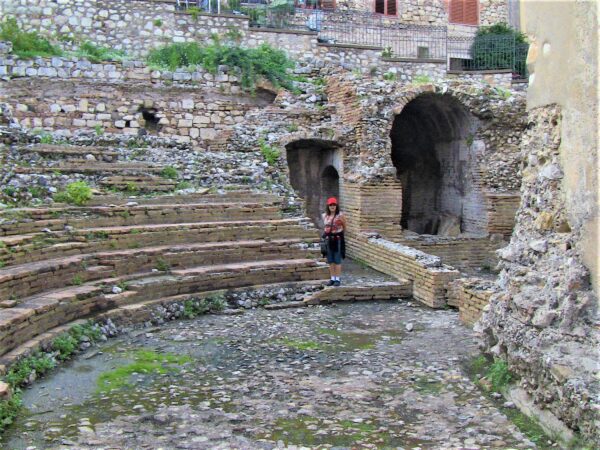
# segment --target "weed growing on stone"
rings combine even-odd
[[[177,183],[175,187],[175,190],[180,190],[189,189],[193,186],[192,185],[190,182],[185,181],[181,181]]]
[[[40,143],[43,144],[52,144],[54,141],[52,135],[48,134],[42,134],[40,137]]]
[[[28,383],[30,378],[33,373],[37,376],[41,376],[43,375],[55,367],[56,361],[48,354],[36,353],[20,360],[10,368],[5,377],[5,381],[15,388],[18,388]]]
[[[158,258],[156,262],[155,268],[160,271],[164,272],[168,272],[170,269],[170,263],[162,258]]]
[[[138,185],[134,182],[127,182],[125,186],[125,191],[130,194],[135,194],[139,193],[140,189]]]
[[[77,56],[87,59],[94,63],[105,61],[122,61],[126,56],[123,51],[112,49],[114,48],[100,46],[96,45],[89,41],[82,43],[76,53]]]
[[[109,234],[105,231],[99,230],[101,231],[97,231],[91,232],[86,234],[86,239],[89,240],[105,240],[109,238]]]
[[[77,181],[67,185],[66,189],[55,194],[53,198],[54,201],[60,203],[65,203],[74,204],[80,206],[84,205],[88,201],[92,198],[92,191],[85,181]]]
[[[103,135],[105,131],[103,126],[99,125],[95,125],[94,128],[94,129],[96,136],[101,136]]]
[[[52,349],[58,352],[57,358],[63,361],[68,359],[74,354],[78,344],[78,341],[74,337],[69,334],[64,334],[54,339],[52,343]]]
[[[226,302],[223,296],[213,296],[215,297],[210,297],[198,299],[190,299],[185,301],[183,305],[183,318],[192,319],[200,315],[213,311],[218,311],[223,310],[226,306]]]
[[[287,126],[287,130],[290,132],[294,132],[298,131],[299,126],[295,123],[292,123]]]
[[[432,81],[430,77],[426,75],[417,75],[413,77],[412,82],[412,83],[416,85],[427,84],[431,83]]]
[[[160,176],[166,179],[176,180],[179,176],[178,172],[174,167],[170,166],[167,166],[161,171]]]
[[[84,283],[82,282],[84,281],[81,275],[79,274],[74,275],[71,282],[73,286],[78,286]]]
[[[18,391],[8,400],[0,401],[0,432],[1,432],[14,421],[15,417],[17,416],[22,405],[21,395]]]
[[[163,21],[160,19],[156,19],[153,21],[153,25],[157,27],[161,27],[163,25]]]
[[[131,215],[129,211],[127,210],[125,210],[118,214],[124,219],[126,219],[130,218]]]
[[[499,392],[505,389],[515,377],[509,370],[508,365],[504,360],[500,359],[496,359],[493,363],[489,368],[486,377],[491,383],[492,387],[495,391]]]
[[[13,47],[13,53],[22,58],[30,58],[38,56],[48,57],[61,55],[62,51],[57,47],[52,45],[48,40],[40,36],[38,32],[34,31],[30,32],[25,32],[21,30],[15,18],[7,18],[4,22],[0,23],[0,41],[8,41],[12,43]]]
[[[383,74],[383,79],[387,81],[395,81],[396,79],[396,74],[393,72],[387,72]]]
[[[199,8],[195,7],[191,7],[187,9],[187,12],[191,15],[194,20],[194,21],[198,21],[199,16],[201,12],[201,11]]]
[[[258,140],[260,151],[267,163],[271,166],[275,165],[279,159],[281,155],[280,150],[267,144],[263,137]]]
[[[132,374],[137,373],[154,373],[163,374],[168,372],[177,370],[173,365],[181,365],[192,361],[191,357],[178,355],[167,353],[161,354],[153,351],[145,350],[139,350],[133,353],[134,363],[119,367],[113,371],[102,373],[98,379],[98,388],[99,392],[104,392],[125,387],[129,385],[129,379]]]

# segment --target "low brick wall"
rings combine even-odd
[[[347,248],[349,256],[365,261],[372,267],[380,271],[393,276],[400,280],[410,280],[413,285],[413,297],[420,302],[432,308],[439,308],[446,305],[446,290],[448,282],[460,276],[459,272],[450,267],[442,265],[439,258],[424,253],[383,239],[371,238],[365,233],[348,233]]]
[[[506,242],[488,237],[446,237],[427,235],[419,235],[414,237],[393,237],[393,241],[403,245],[417,249],[426,253],[440,257],[443,263],[454,267],[461,270],[470,269],[479,269],[483,267],[494,267],[497,263],[496,250],[506,245]]]
[[[451,281],[448,285],[448,305],[454,306],[459,309],[459,318],[462,323],[471,326],[480,319],[483,310],[488,304],[490,298],[494,292],[494,285],[493,281],[476,278],[462,278]]]

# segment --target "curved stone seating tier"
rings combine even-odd
[[[36,207],[0,210],[0,355],[20,355],[35,347],[35,343],[65,329],[73,322],[134,305],[217,290],[225,290],[282,283],[299,283],[328,279],[327,265],[319,261],[317,248],[318,232],[305,217],[285,218],[282,209],[283,199],[270,193],[252,191],[245,185],[230,184],[226,186],[201,189],[189,193],[165,194],[174,190],[176,182],[159,176],[164,167],[143,162],[119,161],[120,154],[109,147],[37,144],[32,146],[11,148],[17,165],[14,172],[23,174],[70,173],[98,188],[106,187],[135,192],[135,196],[97,191],[84,207],[57,203]],[[144,192],[152,192],[152,196],[140,196]]]
[[[169,245],[86,254],[46,260],[10,267],[0,272],[0,299],[4,300],[12,298],[19,303],[25,298],[46,290],[72,285],[75,281],[82,283],[109,277],[115,274],[126,275],[143,272],[151,272],[158,267],[168,268],[172,270],[189,266],[232,263],[242,261],[260,261],[272,259],[296,259],[317,258],[319,254],[316,248],[307,248],[307,243],[317,243],[316,237],[311,240],[293,238],[269,240],[246,240],[189,244],[175,246]]]
[[[28,154],[37,154],[44,158],[55,158],[68,159],[72,157],[85,159],[86,156],[91,154],[97,159],[108,162],[115,161],[119,158],[119,153],[115,151],[110,151],[107,147],[97,146],[86,146],[84,147],[68,145],[42,144],[38,144],[33,146],[23,147],[18,148],[19,153],[23,155]]]
[[[38,233],[5,237],[2,240],[4,244],[0,250],[0,260],[7,266],[84,253],[115,249],[138,248],[163,244],[167,242],[174,243],[211,242],[256,239],[283,239],[291,237],[310,240],[315,238],[315,230],[308,227],[305,219],[278,219],[270,220],[183,223],[89,228],[51,233]]]
[[[282,282],[292,282],[323,279],[327,277],[328,271],[326,265],[313,259],[274,260],[191,267],[166,273],[141,274],[139,278],[133,277],[121,277],[111,278],[83,285],[54,290],[28,298],[13,308],[0,310],[0,355],[3,355],[18,346],[51,329],[74,320],[92,316],[97,313],[141,301],[192,293]],[[128,281],[127,290],[116,294],[105,293],[107,286],[124,282]]]
[[[6,223],[0,223],[0,236],[35,233],[44,230],[63,231],[65,226],[80,227],[94,227],[114,225],[125,226],[147,224],[187,222],[198,221],[207,222],[212,220],[220,221],[224,218],[241,220],[247,218],[273,219],[280,218],[281,214],[277,205],[265,204],[254,202],[241,202],[239,203],[196,203],[180,204],[158,203],[128,206],[124,205],[79,207],[23,208],[12,210],[7,217],[0,211],[0,219],[6,219]],[[20,217],[11,221],[11,217]]]
[[[95,195],[85,204],[88,206],[103,206],[113,204],[121,204],[132,201],[140,205],[159,203],[179,204],[196,203],[231,202],[235,203],[244,202],[258,202],[265,204],[281,205],[282,199],[274,194],[269,194],[262,192],[256,192],[247,188],[243,189],[228,190],[217,193],[210,193],[211,189],[205,188],[199,192],[195,192],[188,194],[169,194],[157,195],[150,197],[126,196],[119,194],[105,194]]]

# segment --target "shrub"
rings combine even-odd
[[[148,57],[148,64],[172,71],[178,68],[199,65],[211,73],[216,74],[220,65],[225,65],[233,69],[239,78],[244,89],[254,92],[256,83],[260,79],[265,79],[269,81],[275,86],[293,89],[291,74],[287,74],[287,69],[292,68],[294,64],[283,51],[275,49],[265,43],[257,48],[247,49],[231,43],[222,44],[218,39],[214,39],[212,44],[202,47],[195,43],[176,43],[151,51]]]
[[[159,27],[163,25],[163,21],[160,19],[156,19],[153,21],[153,25],[157,27]]]
[[[79,181],[68,184],[65,191],[58,192],[53,198],[55,202],[61,202],[73,204],[80,206],[83,205],[92,198],[92,191],[85,181]]]
[[[13,53],[20,57],[27,58],[38,56],[54,56],[61,55],[62,51],[57,47],[53,46],[47,39],[43,38],[36,32],[25,32],[20,29],[15,18],[7,18],[4,22],[0,23],[0,41],[8,41],[12,43],[13,47]]]
[[[258,142],[261,154],[262,154],[266,161],[269,165],[273,165],[279,160],[281,153],[277,148],[272,147],[266,143],[264,139],[260,138]]]
[[[125,57],[125,53],[122,51],[113,49],[108,47],[98,46],[89,41],[85,41],[79,48],[76,54],[81,57],[86,58],[92,62],[96,63],[104,61],[122,61]]]
[[[166,166],[161,172],[161,177],[168,179],[175,180],[179,177],[179,175],[177,171],[174,167],[170,166]]]

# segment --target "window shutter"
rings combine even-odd
[[[453,23],[471,25],[478,25],[479,21],[479,0],[449,0],[449,22]]]
[[[464,13],[464,19],[463,23],[470,25],[478,25],[479,21],[478,0],[465,0]]]
[[[387,0],[387,15],[393,15],[393,16],[397,15],[397,6],[396,1],[398,0]]]

